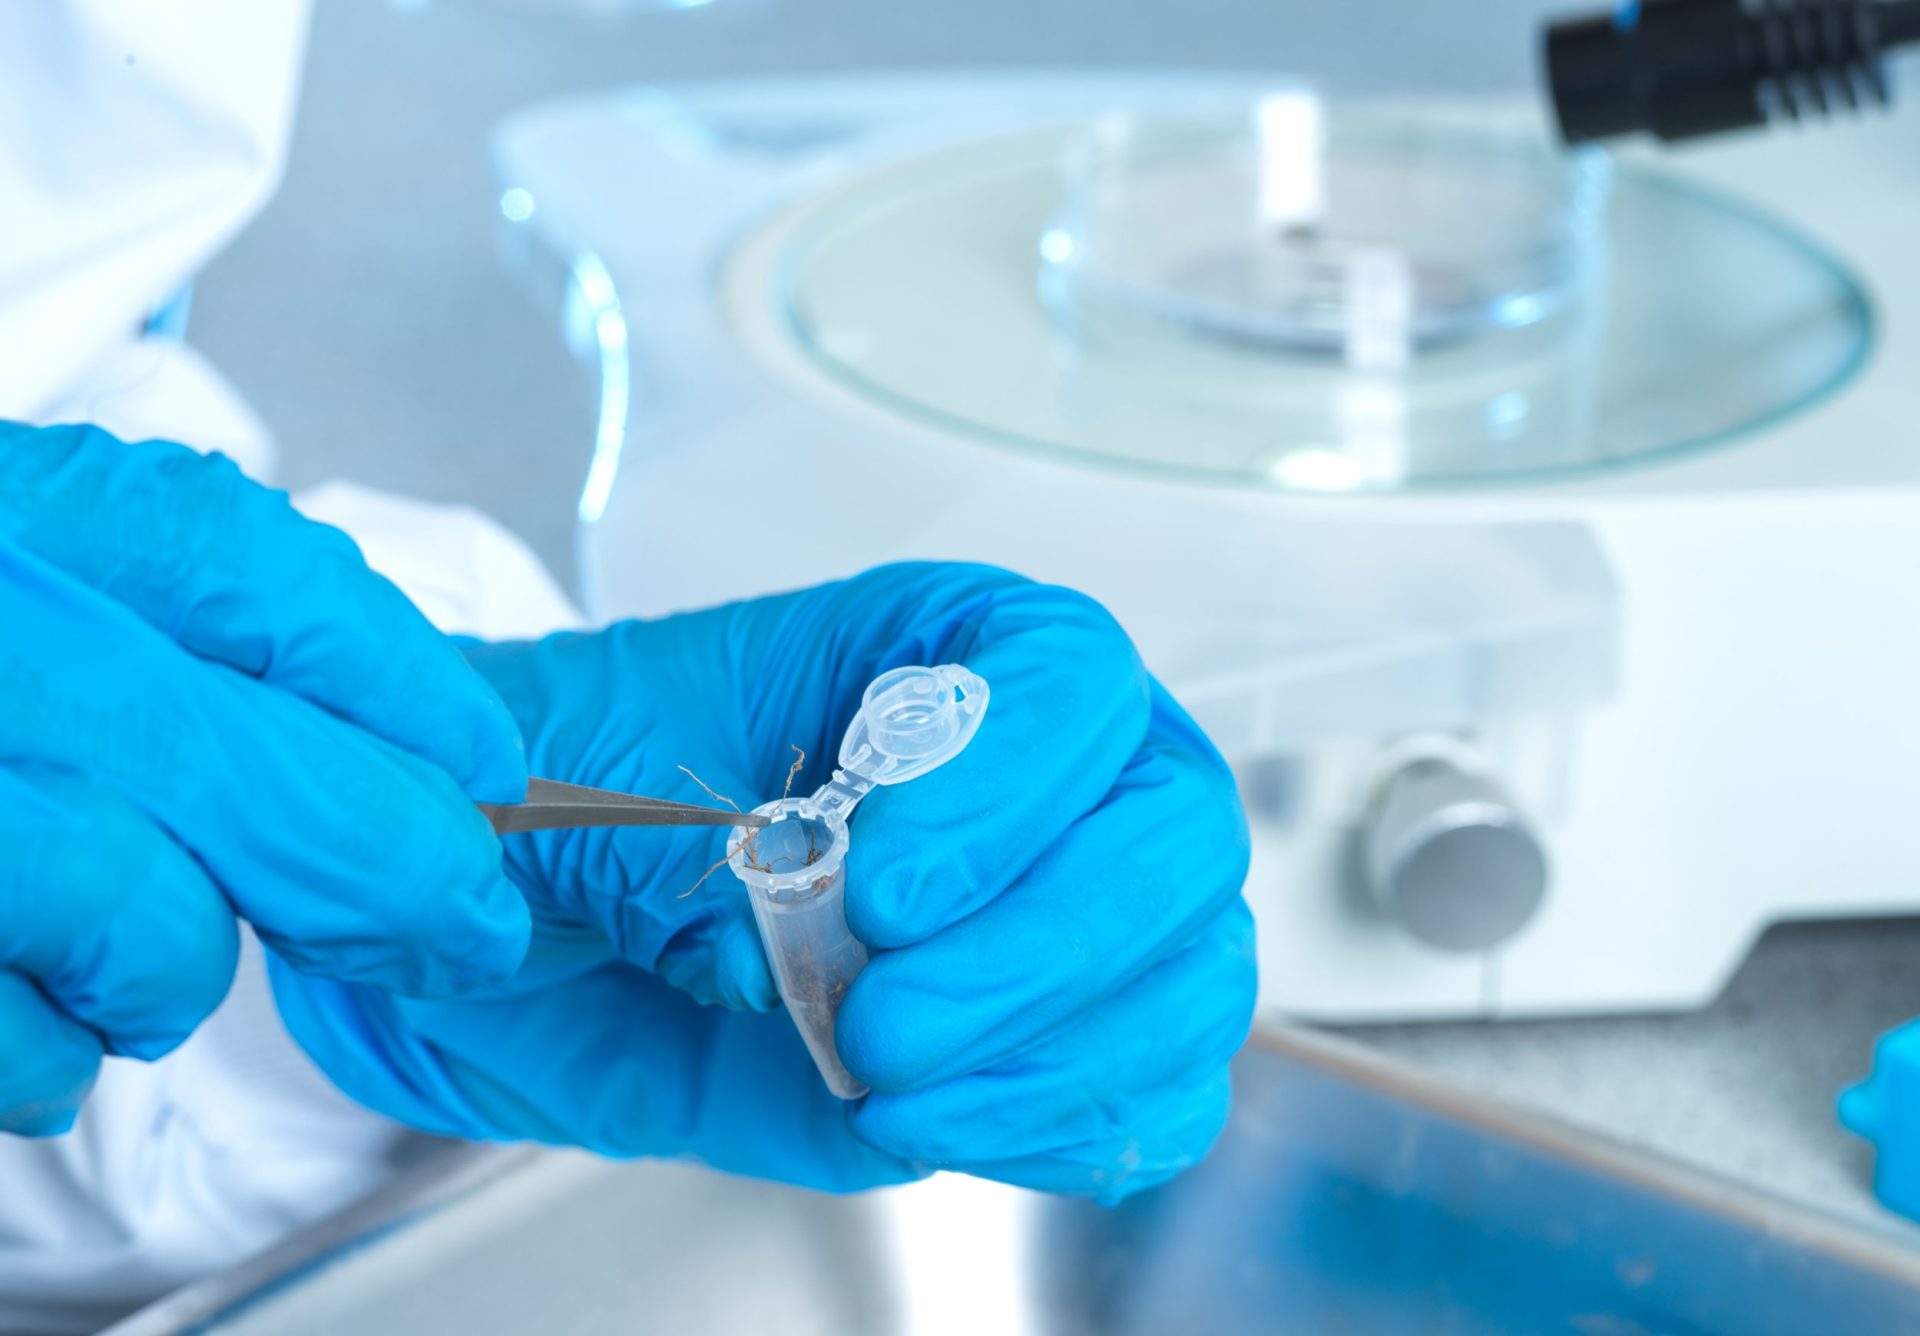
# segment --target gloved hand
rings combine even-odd
[[[51,1134],[69,1127],[106,1053],[153,1059],[178,1045],[225,995],[236,963],[239,915],[289,963],[335,977],[434,995],[497,982],[515,972],[529,937],[526,902],[502,877],[499,846],[471,799],[514,800],[526,783],[516,727],[495,694],[395,588],[370,572],[342,533],[309,522],[225,461],[159,442],[128,446],[92,428],[32,429],[0,422],[0,849],[0,1131]]]
[[[533,905],[536,944],[519,978],[484,997],[432,1003],[275,971],[276,992],[291,1029],[340,1086],[374,1108],[448,1135],[577,1143],[612,1155],[690,1154],[722,1168],[822,1187],[855,1188],[951,1167],[1018,1184],[1114,1200],[1195,1162],[1220,1130],[1228,1105],[1227,1061],[1248,1031],[1254,984],[1251,918],[1239,894],[1247,863],[1244,827],[1228,771],[1197,728],[1147,673],[1116,623],[1085,597],[977,566],[885,567],[842,584],[584,635],[469,650],[519,719],[536,774],[710,804],[681,765],[746,808],[780,793],[797,744],[808,756],[793,792],[807,793],[826,777],[867,682],[891,666],[963,662],[990,682],[993,700],[979,734],[959,757],[921,779],[872,793],[853,820],[846,900],[851,927],[875,952],[843,1003],[837,1040],[844,1061],[874,1092],[850,1106],[829,1096],[777,1002],[743,889],[724,869],[687,896],[725,849],[725,830],[593,830],[507,837],[508,870]]]

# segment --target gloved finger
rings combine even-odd
[[[715,673],[712,663],[691,663],[683,648],[658,642],[666,623],[625,622],[590,635],[559,633],[538,645],[467,644],[468,659],[498,688],[523,726],[540,773],[601,787],[718,807],[726,794],[745,809],[757,804],[780,773],[767,766],[763,775],[738,765],[739,756],[723,742],[740,736],[734,720],[660,708],[659,692],[681,701],[690,687],[672,685],[674,672]],[[569,829],[503,839],[508,873],[549,921],[569,918],[595,926],[618,958],[667,979],[702,1002],[766,1011],[779,1004],[742,886],[719,863],[725,856],[727,828]],[[696,780],[679,766],[698,767]]]
[[[176,1047],[221,1003],[231,982],[238,958],[238,933],[231,909],[197,863],[144,815],[124,800],[71,773],[0,767],[0,843],[10,863],[7,887],[0,895],[0,965],[31,979],[62,1011],[100,1035],[109,1053],[152,1060]]]
[[[196,655],[230,666],[313,703],[448,771],[474,800],[516,801],[524,794],[525,768],[517,730],[500,699],[399,590],[369,569],[347,535],[299,516],[283,493],[254,484],[226,459],[162,442],[127,444],[89,426],[41,430],[0,423],[0,533],[79,581],[122,604]]]
[[[656,959],[655,970],[659,977],[704,1005],[765,1012],[774,1010],[781,1004],[756,924],[736,888],[727,888],[715,894],[723,899],[721,910],[675,934]]]
[[[838,1015],[838,1047],[850,1071],[878,1091],[899,1091],[937,1083],[996,1064],[1104,1001],[1191,940],[1239,895],[1247,869],[1247,835],[1228,772],[1176,705],[1162,697],[1152,737],[1131,762],[1106,800],[1058,840],[1011,888],[976,913],[913,947],[877,953],[851,988]]]
[[[1243,1043],[1252,1019],[1255,989],[1253,920],[1243,900],[1235,902],[1196,942],[1066,1028],[997,1066],[936,1086],[898,1094],[874,1093],[851,1113],[855,1132],[875,1147],[909,1160],[945,1165],[1043,1156],[1064,1148],[1128,1140],[1145,1106],[1204,1089]]]
[[[0,622],[10,633],[0,644],[0,753],[80,773],[134,803],[194,854],[261,936],[305,968],[409,991],[435,994],[470,989],[511,975],[526,949],[529,926],[525,902],[501,874],[499,840],[445,771],[339,719],[303,699],[190,655],[122,607],[0,539]]]
[[[581,1147],[609,1156],[689,1156],[720,1169],[834,1192],[912,1180],[920,1171],[862,1143],[848,1128],[844,1105],[827,1092],[788,1017],[707,1008],[648,973],[615,962],[559,988],[523,995],[426,1002],[289,974],[270,963],[279,1010],[297,1040],[346,1093],[370,1107],[431,1132],[483,1140],[506,1136]]]
[[[97,1076],[103,1048],[97,1035],[60,1011],[32,982],[8,970],[0,969],[0,1132],[29,1136],[52,1136],[68,1131]]]
[[[1231,1104],[1231,1074],[1223,1068],[1197,1088],[1166,1097],[1129,1135],[1028,1157],[948,1166],[978,1177],[1054,1194],[1090,1198],[1104,1205],[1116,1205],[1135,1193],[1160,1185],[1200,1162],[1218,1139],[1227,1122]]]
[[[730,833],[726,828],[636,829],[607,828],[546,832],[503,839],[508,873],[547,919],[571,919],[595,926],[616,958],[656,974],[703,1004],[760,1011],[772,1010],[780,1004],[743,886],[721,865]]]
[[[695,827],[680,829],[596,829],[549,832],[506,842],[510,872],[536,896],[601,929],[618,959],[656,974],[704,1004],[761,1011],[780,1005],[745,889],[721,863],[734,832],[728,828]],[[752,792],[720,772],[715,772],[719,791]],[[656,785],[649,789],[671,798],[695,800],[676,787]],[[700,802],[713,801],[690,783]]]
[[[920,942],[983,907],[1030,867],[1074,822],[1099,806],[1148,732],[1151,683],[1130,641],[1108,613],[1083,595],[982,568],[975,584],[954,589],[947,574],[919,624],[925,642],[911,646],[929,662],[961,662],[990,684],[990,705],[978,733],[959,757],[911,783],[875,791],[859,813],[849,863],[849,925],[870,947],[893,948]]]

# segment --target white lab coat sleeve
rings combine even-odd
[[[306,0],[10,0],[0,6],[0,418],[39,422],[133,339],[148,315],[185,284],[267,199],[279,179],[295,100],[308,14]]]
[[[306,517],[341,528],[355,539],[371,566],[397,585],[443,631],[491,640],[524,639],[583,625],[582,616],[530,548],[491,518],[468,507],[434,504],[388,494],[338,480],[303,491],[293,501]]]

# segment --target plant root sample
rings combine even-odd
[[[745,828],[738,841],[724,855],[707,868],[693,886],[676,898],[683,899],[692,895],[737,853],[744,853],[747,866],[763,873],[773,873],[780,864],[791,863],[791,858],[778,858],[768,865],[759,861],[756,844],[757,829]],[[796,758],[787,771],[782,793],[782,800],[789,798],[796,779],[806,762],[807,752],[796,744],[789,744]],[[679,769],[711,797],[744,815],[738,804],[729,797],[716,791],[685,765],[678,765]],[[823,856],[816,848],[813,830],[808,829],[808,851],[804,866],[811,866]]]

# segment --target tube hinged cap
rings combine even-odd
[[[839,768],[874,785],[890,785],[912,780],[941,766],[964,750],[978,730],[990,700],[987,682],[960,664],[934,667],[914,666],[893,669],[876,678],[865,690],[861,708],[844,737],[839,754]]]

